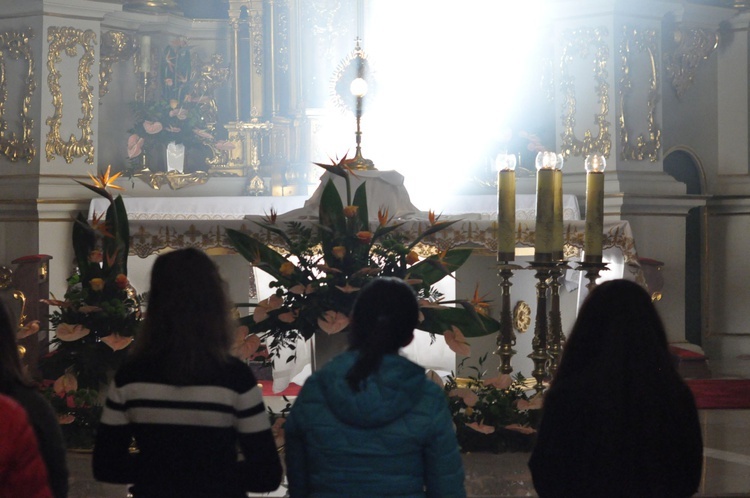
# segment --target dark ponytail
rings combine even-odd
[[[350,337],[350,349],[359,352],[357,360],[345,377],[353,391],[359,391],[364,380],[379,368],[384,354],[395,354],[410,341],[418,321],[418,303],[413,289],[401,279],[389,277],[382,277],[373,280],[361,289],[353,307],[352,318],[352,329]]]

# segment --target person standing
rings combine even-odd
[[[136,336],[131,355],[117,372],[109,390],[95,444],[92,465],[95,478],[105,482],[132,484],[131,492],[134,497],[244,498],[247,492],[268,492],[279,488],[282,476],[282,468],[260,390],[249,366],[230,355],[233,327],[225,285],[212,261],[201,251],[190,248],[178,250],[159,256],[152,269],[147,310],[142,329]],[[138,451],[130,451],[133,441]],[[238,446],[243,458],[238,460]]]
[[[465,497],[463,465],[445,394],[439,386],[427,379],[424,369],[398,354],[400,348],[409,344],[418,321],[418,304],[413,290],[399,278],[376,278],[360,290],[352,311],[349,351],[339,355],[307,379],[284,424],[287,473],[291,497],[461,497]]]
[[[18,352],[16,341],[16,331],[9,310],[0,302],[0,393],[11,397],[23,407],[31,423],[46,468],[49,485],[56,498],[66,498],[68,494],[68,473],[66,449],[61,429],[56,415],[51,405],[39,392],[24,370]]]
[[[692,393],[676,371],[669,353],[665,329],[648,293],[636,283],[625,280],[614,280],[603,283],[594,289],[584,302],[563,351],[559,367],[544,398],[544,406],[536,443],[529,462],[535,489],[540,497],[688,497],[696,492],[700,483],[702,466],[702,438],[697,409]]]

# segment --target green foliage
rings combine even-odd
[[[448,227],[456,221],[434,222],[413,240],[408,240],[404,233],[399,231],[400,224],[386,220],[387,214],[378,212],[378,226],[370,226],[365,183],[360,185],[351,198],[346,163],[343,159],[339,164],[326,167],[329,171],[345,178],[347,182],[347,194],[344,200],[331,179],[324,187],[320,200],[318,222],[312,229],[295,221],[277,225],[274,215],[257,224],[267,232],[268,237],[227,229],[227,235],[237,252],[259,269],[267,273],[274,279],[270,286],[275,290],[273,298],[260,303],[253,316],[244,317],[241,321],[264,339],[272,354],[281,346],[288,346],[300,336],[308,339],[335,316],[339,323],[345,323],[360,288],[375,277],[386,276],[402,278],[411,284],[421,299],[425,319],[417,327],[432,334],[440,334],[456,325],[468,338],[495,333],[500,328],[497,321],[476,311],[472,302],[464,300],[455,301],[456,307],[442,306],[436,302],[440,297],[432,286],[461,267],[471,255],[471,249],[452,249],[419,260],[414,250],[422,240]],[[273,239],[282,241],[283,249],[269,243]]]

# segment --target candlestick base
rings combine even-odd
[[[585,287],[590,291],[596,287],[596,281],[599,277],[601,271],[609,270],[607,263],[583,260],[583,261],[577,263],[576,271],[585,271],[585,277],[590,281]]]
[[[555,268],[550,270],[550,296],[551,302],[549,316],[549,335],[547,349],[550,359],[548,370],[549,377],[553,378],[556,373],[563,344],[565,340],[564,334],[562,328],[562,324],[559,289],[561,285],[560,280],[564,273],[570,266],[564,261],[560,261]]]

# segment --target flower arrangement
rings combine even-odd
[[[121,174],[110,175],[109,166],[106,173],[98,177],[92,176],[93,184],[79,183],[109,200],[111,204],[105,214],[94,215],[90,224],[83,213],[79,213],[73,226],[72,240],[77,269],[67,280],[68,287],[63,300],[47,299],[42,301],[59,308],[50,314],[50,321],[57,331],[50,343],[56,348],[40,359],[39,367],[43,378],[42,389],[54,406],[70,445],[83,444],[87,437],[92,436],[92,428],[98,422],[101,400],[99,393],[124,358],[141,319],[140,299],[127,279],[127,259],[129,247],[129,227],[126,210],[121,196],[113,198],[107,188],[121,189],[113,183]]]
[[[378,210],[378,223],[370,225],[365,184],[359,185],[352,198],[350,180],[352,159],[345,158],[328,164],[314,163],[345,179],[346,194],[344,199],[330,179],[324,187],[320,201],[318,223],[312,227],[293,220],[280,227],[273,211],[258,223],[268,234],[276,236],[285,248],[278,251],[255,236],[235,230],[227,230],[228,237],[239,254],[275,279],[270,286],[276,290],[272,296],[258,303],[252,315],[240,319],[252,334],[260,335],[273,357],[281,346],[292,346],[299,337],[309,339],[319,330],[330,335],[345,331],[349,324],[349,315],[358,290],[370,280],[380,276],[389,276],[403,279],[417,291],[421,309],[419,329],[435,334],[443,334],[449,347],[462,351],[467,347],[465,338],[486,335],[499,330],[499,323],[488,315],[486,302],[476,297],[472,300],[444,301],[432,285],[461,267],[473,250],[464,248],[450,249],[426,258],[419,258],[415,248],[426,238],[448,227],[457,221],[442,221],[433,213],[429,212],[429,226],[413,240],[406,240],[406,236],[398,230],[401,224],[389,217],[386,206]]]
[[[464,451],[487,451],[496,453],[507,451],[530,451],[540,418],[543,398],[541,394],[528,395],[524,377],[519,372],[514,379],[508,373],[491,378],[484,378],[482,367],[487,355],[478,359],[479,367],[470,367],[476,375],[460,379],[450,375],[443,386],[447,395],[460,447]]]
[[[161,98],[152,102],[135,102],[133,106],[136,123],[129,131],[127,147],[128,157],[136,167],[143,154],[159,157],[163,156],[167,145],[173,142],[184,145],[192,157],[205,164],[206,159],[230,150],[235,147],[232,143],[222,140],[217,141],[214,136],[216,117],[215,103],[211,94],[209,86],[201,84],[200,79],[193,69],[190,48],[184,38],[176,38],[165,50],[162,60],[159,85],[161,90]]]

